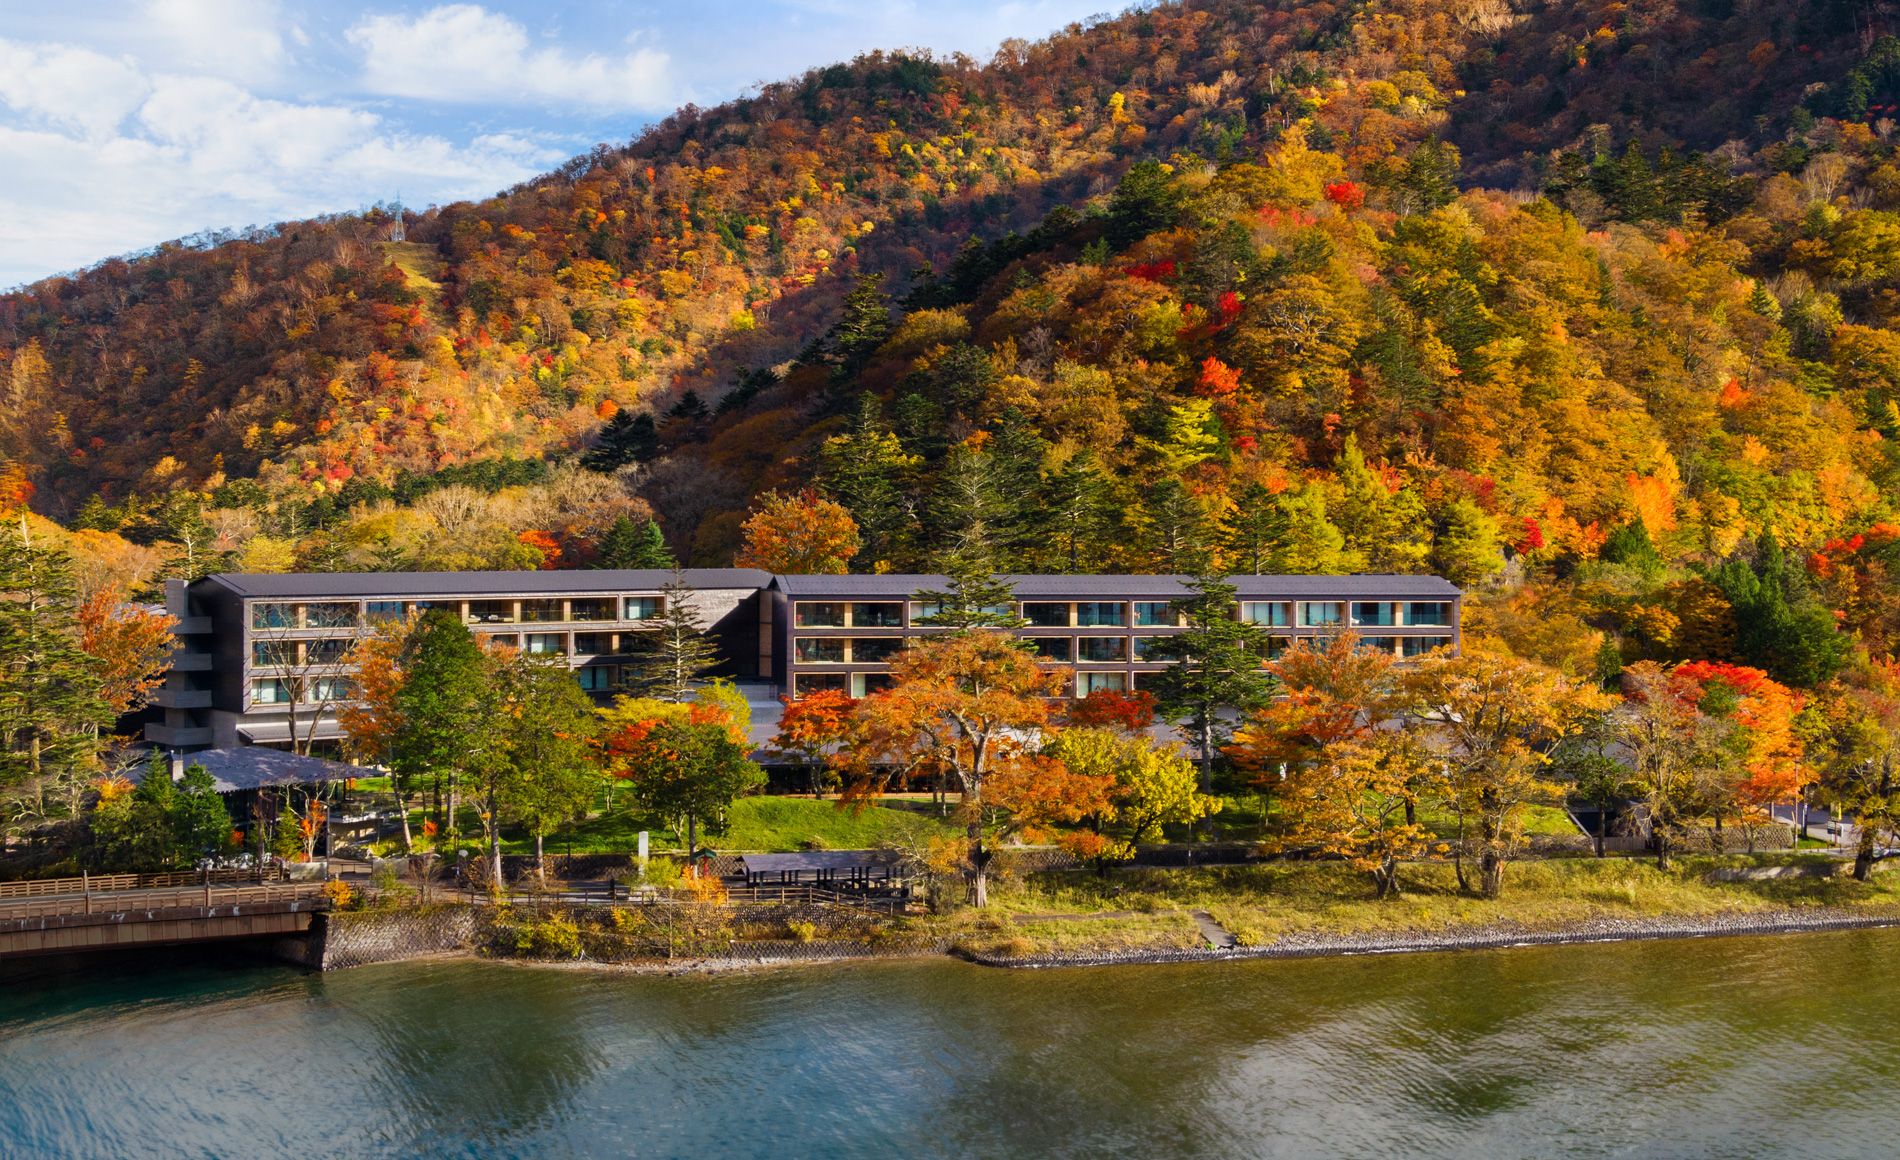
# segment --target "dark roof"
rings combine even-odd
[[[747,873],[768,873],[794,871],[844,870],[894,865],[904,857],[899,851],[872,849],[873,850],[819,851],[785,854],[749,854],[740,856],[740,861]]]
[[[1459,589],[1436,575],[1240,575],[1231,578],[1243,599],[1357,598],[1452,599],[1462,595]],[[1189,577],[1169,575],[1015,575],[1008,577],[1017,599],[1057,598],[1170,599],[1187,595]],[[780,575],[773,578],[774,585],[794,598],[900,598],[922,590],[943,590],[949,581],[943,575]]]
[[[200,583],[218,584],[244,597],[286,599],[309,598],[414,598],[507,595],[551,595],[658,591],[674,580],[671,570],[601,570],[341,573],[215,574]],[[682,575],[688,586],[698,589],[755,589],[767,587],[772,575],[755,569],[686,569]]]
[[[212,775],[217,793],[226,793],[268,786],[311,785],[370,775],[368,771],[350,765],[259,746],[207,750],[183,754],[184,765],[201,764]]]

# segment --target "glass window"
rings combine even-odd
[[[306,699],[312,702],[332,702],[351,699],[355,694],[355,685],[348,677],[322,677],[309,682],[309,691]]]
[[[852,626],[859,628],[902,628],[903,605],[899,603],[883,603],[854,603],[851,607]]]
[[[417,613],[421,614],[433,610],[445,610],[459,613],[460,605],[458,601],[435,600],[421,600],[414,602]]]
[[[1357,647],[1362,650],[1392,654],[1397,651],[1397,638],[1388,636],[1368,636],[1360,638]]]
[[[557,633],[527,633],[527,652],[531,654],[565,655],[567,651],[567,639],[565,634]]]
[[[520,648],[520,638],[518,634],[508,633],[496,633],[494,634],[483,634],[476,639],[491,647]]]
[[[794,605],[794,627],[846,627],[846,604],[830,602],[799,602]]]
[[[591,692],[608,691],[614,687],[614,674],[615,670],[613,666],[583,666],[574,671],[575,678],[583,690]]]
[[[349,638],[329,638],[305,642],[306,648],[305,658],[308,663],[323,665],[344,663],[353,643]]]
[[[1290,606],[1287,602],[1275,601],[1249,601],[1240,603],[1241,621],[1251,624],[1274,627],[1287,627],[1291,624]]]
[[[1292,645],[1292,639],[1284,636],[1268,636],[1266,646],[1266,656],[1269,660],[1277,658],[1284,654]]]
[[[904,649],[905,641],[901,638],[853,638],[851,642],[852,657],[853,663],[884,663]]]
[[[366,604],[366,617],[374,619],[401,619],[405,614],[404,602],[400,601],[371,601]]]
[[[1022,606],[1022,616],[1031,626],[1042,627],[1070,627],[1070,606],[1066,603],[1025,602]]]
[[[1300,603],[1300,625],[1306,627],[1315,627],[1336,626],[1344,623],[1345,607],[1343,602],[1315,601]]]
[[[486,600],[488,601],[471,601],[468,605],[468,620],[473,623],[515,623],[514,603],[510,601]]]
[[[1164,626],[1172,626],[1175,620],[1171,602],[1135,602],[1133,606],[1134,612],[1134,625],[1143,627]]]
[[[255,603],[251,605],[252,615],[252,628],[257,629],[289,629],[298,627],[295,604],[287,603]]]
[[[850,696],[861,698],[875,692],[893,687],[894,679],[890,674],[880,673],[857,673],[850,676]]]
[[[253,664],[259,666],[286,666],[298,664],[296,642],[281,640],[262,640],[253,642]]]
[[[1073,659],[1073,639],[1068,637],[1037,637],[1028,639],[1037,656],[1042,659],[1067,663]]]
[[[909,606],[910,621],[914,625],[918,625],[924,618],[939,615],[943,606],[937,602],[920,602],[912,601]]]
[[[1136,661],[1153,663],[1167,661],[1170,657],[1155,655],[1152,651],[1156,646],[1168,641],[1169,637],[1148,636],[1133,638],[1133,656]]]
[[[794,639],[794,657],[797,663],[843,663],[845,659],[845,641],[840,638],[799,637]]]
[[[794,676],[794,698],[801,697],[824,691],[848,691],[848,675],[843,673],[801,673]]]
[[[1388,626],[1396,623],[1394,615],[1394,605],[1388,602],[1353,602],[1352,607],[1352,624],[1363,626]]]
[[[1405,624],[1409,626],[1449,626],[1451,622],[1451,602],[1411,602],[1406,605]]]
[[[1126,659],[1126,637],[1081,637],[1077,639],[1078,649],[1078,659],[1083,662],[1101,663],[1120,662]]]
[[[563,612],[563,601],[556,599],[529,599],[520,602],[522,622],[539,623],[560,622],[564,619]]]
[[[1119,602],[1083,602],[1076,605],[1076,625],[1081,626],[1120,626],[1124,624],[1124,606]]]
[[[290,702],[289,690],[285,682],[277,678],[262,678],[251,681],[251,699],[252,704],[281,704]]]
[[[648,596],[646,597],[628,597],[624,599],[624,620],[643,620],[656,619],[663,614],[663,598]]]
[[[570,600],[570,619],[574,621],[610,621],[616,619],[614,612],[615,601],[611,598],[601,597],[588,597]]]
[[[1077,675],[1077,691],[1079,696],[1085,697],[1097,692],[1110,691],[1121,692],[1126,690],[1126,675],[1122,673],[1092,673],[1084,672]]]
[[[612,635],[605,633],[577,633],[574,637],[573,651],[577,655],[588,655],[612,653]]]
[[[324,628],[355,627],[359,607],[353,602],[306,603],[304,610],[304,628]]]
[[[1452,640],[1448,637],[1420,637],[1400,637],[1403,657],[1415,657],[1424,655],[1438,648],[1451,648]]]

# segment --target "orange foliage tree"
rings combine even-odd
[[[742,527],[745,539],[734,565],[788,574],[844,574],[861,545],[858,528],[849,509],[809,489],[789,498],[773,491],[764,494]]]
[[[828,767],[828,756],[852,742],[859,731],[857,712],[859,702],[842,690],[824,690],[797,700],[785,698],[778,730],[770,745],[770,751],[778,761],[801,765],[810,772],[814,798],[822,796],[823,783],[819,772]]]
[[[97,661],[102,697],[117,717],[142,708],[149,702],[149,693],[161,685],[169,666],[176,620],[170,615],[126,603],[115,588],[103,588],[81,602],[77,610],[82,650]]]

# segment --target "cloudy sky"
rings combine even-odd
[[[643,125],[687,101],[715,105],[764,80],[780,79],[872,48],[918,46],[987,58],[1003,37],[1039,38],[1102,7],[1099,0],[859,0],[619,0],[413,4],[317,0],[0,0],[0,287],[9,287],[206,229],[240,228],[361,207],[397,197],[415,206],[486,194],[515,183],[599,142],[625,142]]]

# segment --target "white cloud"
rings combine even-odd
[[[574,56],[558,48],[531,50],[526,29],[512,19],[469,3],[438,6],[416,18],[382,15],[365,17],[349,30],[347,38],[364,52],[363,82],[370,91],[392,96],[499,105],[534,99],[580,104],[598,109],[651,109],[666,103],[670,88],[668,55],[651,49],[637,49],[617,58],[597,55]]]
[[[279,27],[279,5],[273,0],[143,0],[142,57],[163,59],[170,70],[207,70],[229,78],[248,81],[265,80],[281,72],[288,59]]]
[[[0,101],[32,120],[79,130],[92,137],[111,133],[142,102],[151,85],[128,61],[116,60],[85,48],[60,45],[39,47],[0,40]]]

